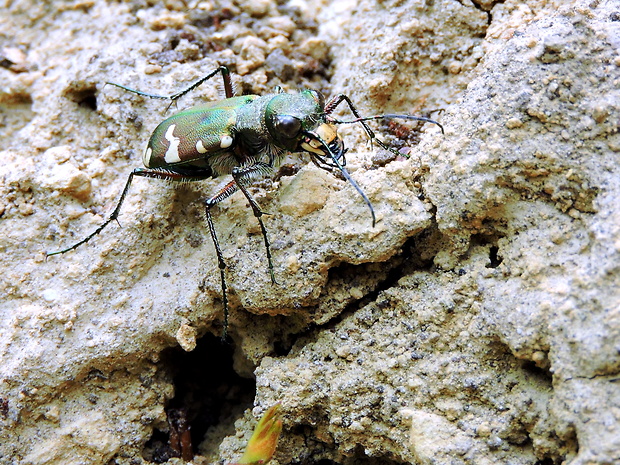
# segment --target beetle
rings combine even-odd
[[[361,117],[349,97],[340,93],[326,102],[321,94],[314,90],[306,90],[293,94],[285,93],[280,89],[271,94],[234,96],[229,69],[222,65],[177,94],[166,96],[147,93],[114,83],[107,83],[136,94],[151,98],[171,100],[171,104],[220,72],[224,83],[226,99],[200,105],[183,110],[162,121],[153,132],[143,153],[144,168],[136,168],[129,175],[116,207],[106,221],[85,238],[65,249],[46,253],[46,257],[65,253],[75,249],[99,234],[109,224],[117,218],[134,176],[184,182],[202,180],[230,174],[233,178],[205,201],[206,220],[216,252],[220,276],[224,311],[223,338],[227,335],[229,310],[225,274],[226,266],[213,222],[211,210],[215,205],[240,190],[247,199],[260,226],[265,246],[269,272],[272,283],[276,283],[269,239],[262,217],[263,213],[248,189],[253,182],[271,175],[287,153],[306,152],[317,166],[328,171],[336,169],[358,192],[370,210],[373,228],[376,220],[373,207],[369,199],[345,169],[347,150],[336,128],[337,124],[360,123],[370,140],[384,148],[397,153],[378,138],[366,123],[370,120],[388,118],[401,118],[433,123],[444,129],[437,121],[421,116],[391,114]],[[331,114],[344,101],[356,118],[348,121],[337,120]]]

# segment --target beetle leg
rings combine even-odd
[[[415,116],[411,115],[389,114],[366,117],[361,117],[349,97],[344,94],[338,94],[327,102],[324,110],[325,114],[329,116],[342,101],[345,101],[356,118],[350,121],[340,121],[333,118],[328,118],[328,121],[333,124],[339,124],[360,123],[364,128],[370,140],[372,148],[372,142],[374,141],[384,149],[392,152],[397,155],[404,155],[392,147],[391,147],[378,138],[366,123],[366,121],[373,120],[382,119],[399,118],[431,123],[437,125],[441,130],[443,135],[444,129],[442,125],[436,121],[426,117]]]
[[[187,175],[163,169],[152,169],[136,168],[129,175],[123,190],[115,208],[112,213],[105,222],[100,225],[95,231],[80,241],[65,249],[53,252],[46,252],[46,257],[65,253],[75,249],[91,240],[95,236],[97,235],[113,221],[117,221],[123,203],[131,185],[132,181],[135,176],[176,181],[188,181],[204,179],[211,176],[211,172],[207,175],[201,173],[194,175]]]
[[[168,97],[172,100],[176,100],[194,89],[199,86],[204,82],[208,80],[212,77],[219,72],[222,74],[224,84],[225,94],[226,98],[230,98],[234,96],[230,75],[230,72],[226,66],[220,66],[214,71],[194,83],[186,89]]]
[[[113,221],[117,220],[121,207],[129,190],[133,177],[136,175],[138,170],[133,170],[130,174],[128,178],[119,200],[114,210],[107,220],[102,224],[92,233],[80,241],[65,249],[53,252],[46,252],[46,257],[54,255],[63,254],[77,248],[81,245],[86,243],[95,236],[99,234],[107,225]]]
[[[182,182],[187,181],[195,181],[205,179],[212,176],[210,171],[202,173],[198,172],[194,174],[185,174],[164,169],[149,169],[139,168],[134,170],[130,173],[117,205],[107,220],[102,224],[92,233],[82,240],[63,250],[52,252],[46,252],[46,257],[65,253],[75,249],[81,245],[87,242],[100,233],[108,224],[117,219],[124,201],[128,192],[134,176],[138,176],[155,179],[159,179]],[[220,271],[222,292],[224,309],[224,322],[223,339],[226,338],[228,323],[228,307],[227,288],[224,274],[225,264],[216,234],[211,215],[210,208],[217,203],[231,195],[238,189],[235,181],[232,181],[213,197],[206,202],[207,206],[206,213],[207,221],[216,252]]]
[[[218,240],[211,213],[211,208],[217,204],[230,196],[238,190],[242,191],[248,200],[250,204],[255,216],[258,220],[264,240],[268,262],[269,271],[272,283],[276,284],[269,242],[267,235],[266,229],[261,217],[263,213],[255,200],[245,186],[246,179],[250,179],[254,178],[259,174],[266,174],[267,170],[271,171],[271,167],[267,164],[260,163],[241,168],[236,167],[232,171],[233,180],[228,183],[223,187],[214,195],[205,201],[207,222],[216,252],[220,273],[223,299],[224,309],[224,326],[222,339],[226,339],[227,334],[229,313],[225,272],[226,264]]]
[[[338,94],[330,99],[326,104],[324,110],[326,115],[330,115],[342,101],[345,101],[351,111],[357,118],[361,118],[359,113],[348,96],[344,94]],[[364,121],[360,121],[372,144],[372,140],[378,140],[376,136],[372,130]]]
[[[226,281],[225,276],[225,270],[226,266],[216,233],[211,213],[211,208],[220,200],[215,200],[217,196],[209,199],[205,202],[206,208],[206,216],[209,229],[214,245],[216,252],[220,274],[224,312],[224,318],[222,340],[225,340],[227,336],[229,316],[229,312]]]
[[[195,82],[187,88],[174,94],[167,96],[163,96],[161,95],[148,93],[127,87],[123,85],[111,82],[106,82],[106,86],[108,84],[115,86],[132,93],[150,98],[167,100],[170,99],[172,103],[166,108],[166,112],[174,102],[180,98],[214,76],[218,73],[221,73],[224,83],[224,87],[226,98],[230,98],[234,96],[229,69],[225,66],[220,66],[214,71]]]
[[[398,155],[403,155],[392,147],[389,146],[380,139],[376,137],[375,133],[371,129],[366,122],[366,118],[361,117],[359,113],[348,96],[344,94],[338,94],[328,101],[325,106],[325,114],[330,115],[342,101],[346,102],[349,108],[356,118],[354,122],[358,122],[362,125],[370,140],[371,149],[374,141],[382,148]],[[332,119],[331,122],[335,124],[341,124],[345,122]]]
[[[269,175],[273,170],[269,164],[263,163],[257,163],[252,165],[243,167],[235,167],[232,171],[232,176],[238,187],[243,193],[249,202],[254,214],[258,221],[260,226],[264,241],[268,263],[268,268],[272,284],[277,284],[275,277],[270,247],[270,243],[268,237],[267,232],[261,217],[264,213],[260,208],[256,201],[246,187],[246,183],[256,178]]]

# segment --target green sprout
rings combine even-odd
[[[280,404],[278,403],[267,410],[259,421],[246,447],[246,449],[242,457],[236,465],[245,465],[264,464],[270,461],[275,451],[276,447],[282,428]]]

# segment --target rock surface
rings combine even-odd
[[[237,460],[260,412],[281,401],[286,424],[275,459],[282,463],[485,464],[610,464],[620,462],[620,9],[617,1],[504,1],[273,2],[269,1],[122,3],[90,2],[14,2],[1,14],[0,118],[0,253],[0,464],[116,464],[183,463],[167,445],[172,409],[210,384],[212,420],[186,402],[195,435],[195,464]],[[221,346],[222,298],[215,254],[203,216],[202,200],[219,188],[221,179],[180,186],[136,178],[118,220],[86,245],[64,255],[45,258],[45,251],[63,249],[95,229],[111,212],[129,172],[139,166],[143,144],[165,113],[166,104],[103,85],[108,80],[161,95],[176,92],[222,64],[230,66],[238,93],[265,94],[279,84],[289,91],[311,86],[329,95],[347,93],[363,115],[394,113],[430,114],[447,129],[444,136],[433,125],[372,124],[381,138],[411,156],[406,161],[369,148],[359,127],[341,126],[348,148],[349,171],[371,200],[379,220],[373,229],[367,207],[351,185],[313,166],[290,160],[276,180],[253,188],[271,238],[277,284],[271,285],[260,230],[241,193],[224,201],[213,212],[226,263],[231,303],[230,342]],[[217,78],[182,98],[179,109],[221,97],[221,86]],[[225,369],[257,382],[229,384]]]

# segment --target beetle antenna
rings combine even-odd
[[[425,117],[403,114],[387,114],[383,115],[377,115],[366,117],[361,117],[350,120],[345,121],[337,120],[330,118],[330,122],[336,124],[352,124],[366,121],[382,119],[394,119],[396,118],[413,120],[431,123],[437,125],[441,130],[442,134],[446,134],[445,133],[443,126],[435,120]]]
[[[322,146],[324,152],[328,153],[334,166],[338,168],[347,181],[353,185],[354,187],[362,197],[370,210],[372,218],[372,226],[375,227],[376,219],[374,209],[369,199],[361,188],[350,175],[343,165],[339,162],[338,158],[329,147],[327,143],[316,133],[311,131],[302,131],[306,136],[319,142]],[[326,164],[324,160],[319,157],[319,155],[313,152],[309,152],[314,159],[320,163]],[[318,166],[323,167],[319,164]]]

